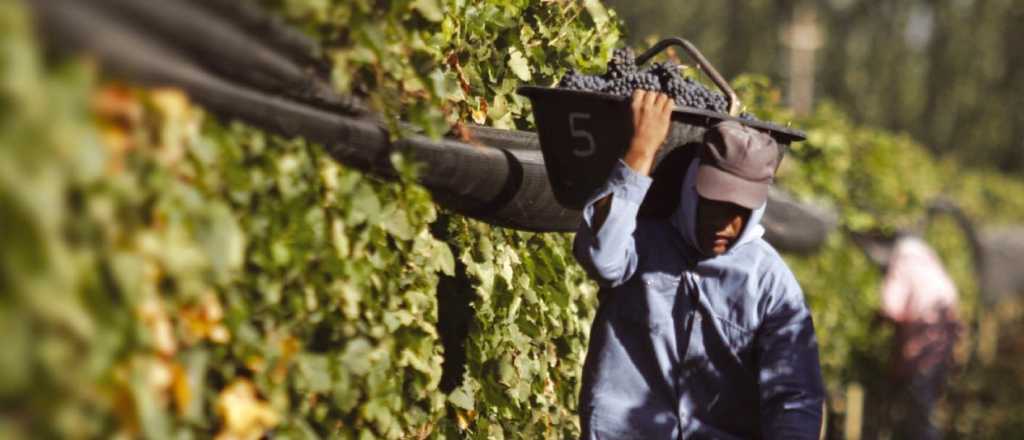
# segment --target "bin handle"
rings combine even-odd
[[[677,37],[673,37],[662,40],[640,55],[636,59],[637,65],[645,64],[648,60],[669,46],[680,46],[686,51],[688,55],[696,61],[701,68],[726,95],[728,102],[728,113],[732,116],[738,116],[740,107],[740,102],[738,97],[728,83],[696,47],[692,43],[685,39]]]

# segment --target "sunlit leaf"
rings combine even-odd
[[[529,64],[527,60],[519,50],[515,48],[510,48],[509,53],[510,57],[508,63],[509,66],[518,78],[523,81],[531,81],[532,76]]]

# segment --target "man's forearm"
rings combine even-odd
[[[651,153],[640,148],[632,144],[623,160],[632,170],[641,175],[649,176],[654,157]],[[595,233],[600,230],[606,219],[610,210],[612,195],[610,194],[595,202],[593,221],[593,228]]]
[[[624,162],[637,173],[645,176],[649,176],[657,149],[643,148],[638,145],[635,140],[623,158]]]
[[[672,100],[666,95],[639,90],[634,92],[631,104],[631,114],[633,122],[633,135],[626,155],[616,163],[603,190],[605,194],[596,194],[584,209],[584,222],[574,240],[573,250],[574,255],[592,277],[603,286],[612,287],[619,285],[629,279],[635,271],[638,259],[633,238],[638,210],[651,183],[650,172],[654,157],[666,137],[671,120]]]

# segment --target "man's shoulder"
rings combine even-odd
[[[765,281],[782,281],[787,283],[796,281],[795,276],[781,255],[772,245],[762,238],[758,238],[748,243],[743,250],[750,262],[752,267],[759,278]]]
[[[752,242],[758,247],[759,251],[763,253],[767,259],[769,259],[774,264],[780,265],[788,268],[780,253],[768,242],[763,238],[758,238]]]
[[[774,247],[763,238],[760,237],[743,244],[742,247],[736,249],[737,253],[745,258],[757,260],[759,269],[763,269],[770,266],[780,265],[785,266],[785,261]]]

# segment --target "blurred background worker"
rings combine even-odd
[[[898,397],[897,406],[905,408],[905,413],[896,424],[898,438],[919,439],[934,439],[941,437],[932,419],[933,410],[944,389],[954,346],[960,332],[960,322],[957,309],[957,289],[935,252],[920,238],[907,235],[897,239],[888,262],[886,274],[881,286],[881,317],[894,326],[893,350],[890,374]]]

